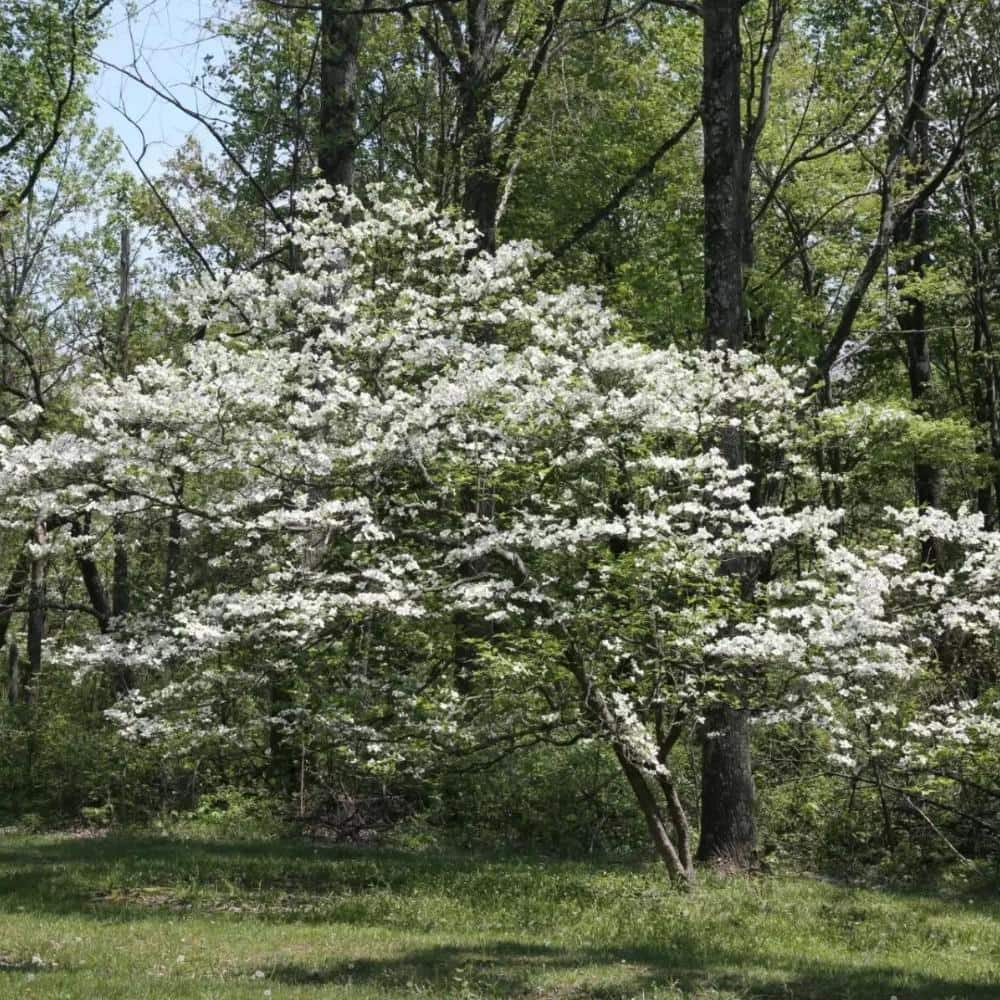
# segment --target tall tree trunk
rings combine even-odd
[[[705,348],[741,349],[743,342],[743,239],[746,211],[740,109],[741,60],[740,5],[736,0],[707,0],[703,5],[703,68],[702,113],[704,145],[703,191],[704,195]],[[754,793],[750,755],[750,722],[748,712],[741,704],[738,679],[726,693],[726,700],[713,705],[706,714],[702,755],[702,812],[698,859],[720,865],[744,867],[751,861],[755,848]],[[740,432],[735,428],[724,433],[720,446],[730,467],[742,465],[743,451]],[[732,558],[722,567],[725,573],[742,578],[743,587],[749,570],[743,559]]]
[[[926,304],[922,291],[911,287],[903,293],[903,308],[898,317],[898,323],[906,338],[907,352],[907,368],[911,397],[918,411],[928,410],[932,370]],[[920,195],[910,222],[899,234],[899,242],[911,250],[911,255],[899,264],[898,271],[901,278],[919,281],[924,275],[930,260],[930,194]],[[919,187],[925,183],[930,155],[930,124],[925,95],[915,116],[912,133],[908,140],[907,159],[912,180]],[[916,502],[921,509],[941,506],[941,472],[935,465],[919,454],[914,460],[914,488]],[[937,568],[943,567],[943,552],[940,540],[928,537],[921,542],[921,561]]]
[[[751,766],[749,712],[744,708],[724,703],[710,709],[706,715],[705,732],[702,749],[702,789],[701,828],[697,859],[727,868],[745,869],[753,860],[755,849],[754,784]]]
[[[358,144],[357,123],[358,109],[357,80],[364,5],[356,11],[345,12],[352,5],[336,0],[320,0],[320,89],[319,134],[317,141],[318,164],[324,180],[332,186],[353,190],[356,154]]]
[[[6,587],[0,599],[0,645],[4,644],[16,606],[30,578],[32,561],[26,546],[20,553],[13,567]]]
[[[479,233],[478,247],[493,253],[497,244],[497,221],[499,210],[500,184],[493,160],[492,120],[494,112],[491,102],[480,102],[478,86],[473,85],[468,96],[469,109],[464,124],[468,131],[469,137],[465,146],[465,179],[463,195],[463,208],[467,216],[473,220]]]
[[[102,635],[109,632],[112,612],[98,566],[92,556],[83,548],[77,548],[76,561],[93,611]],[[90,528],[90,518],[88,514],[82,524],[77,520],[73,521],[71,527],[72,536],[76,539],[89,537]]]
[[[705,348],[713,349],[721,344],[728,349],[739,350],[743,343],[743,311],[742,266],[745,202],[744,197],[740,108],[740,72],[741,56],[739,4],[736,0],[709,0],[704,5],[702,115],[704,152],[703,177],[704,218]],[[731,442],[738,450],[738,438]],[[737,450],[733,457],[738,461],[740,456]]]
[[[184,472],[178,472],[171,485],[175,500],[168,517],[164,575],[164,592],[165,604],[168,609],[172,607],[177,591],[181,566],[182,527],[180,518],[185,482]]]
[[[463,153],[463,208],[467,216],[473,219],[480,234],[479,248],[492,252],[496,247],[500,189],[500,182],[494,157],[493,136],[495,109],[493,102],[491,73],[494,54],[493,37],[498,29],[489,19],[489,0],[469,0],[467,7],[467,58],[463,59],[459,82],[461,104],[458,127]]]
[[[973,396],[976,421],[980,426],[977,452],[989,460],[993,470],[1000,469],[1000,384],[998,376],[989,306],[988,275],[989,271],[981,240],[974,183],[969,173],[965,171],[962,178],[961,191],[972,260],[973,358],[974,381]],[[1000,474],[994,471],[978,490],[978,506],[987,528],[995,530],[1000,527]]]
[[[11,622],[16,606],[31,578],[32,560],[26,545],[21,551],[13,568],[6,587],[0,599],[0,649],[6,642]],[[17,705],[22,699],[23,688],[20,663],[20,650],[16,640],[11,640],[8,650],[8,699],[11,705]]]

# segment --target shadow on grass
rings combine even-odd
[[[116,903],[129,908],[132,917],[173,900],[187,908],[208,902],[214,894],[282,899],[288,904],[273,915],[288,917],[294,905],[321,901],[325,911],[315,919],[357,921],[373,915],[361,904],[374,893],[407,895],[424,893],[484,901],[500,887],[507,899],[521,891],[527,899],[544,892],[545,903],[601,904],[607,898],[594,877],[611,869],[641,873],[645,866],[613,859],[569,861],[519,855],[425,854],[385,848],[348,847],[287,841],[172,840],[154,836],[110,836],[74,839],[0,839],[0,909],[23,908],[44,912],[110,914]],[[909,888],[879,891],[911,900],[927,913],[950,912],[956,903],[940,893]],[[960,893],[964,909],[999,914],[994,887],[992,895]],[[856,888],[834,885],[827,905],[835,918],[841,908],[854,906]],[[661,895],[675,895],[664,879],[655,888]],[[305,905],[296,919],[311,920]],[[339,903],[343,914],[331,912]]]
[[[766,958],[753,939],[767,932],[756,909],[732,914],[727,939],[720,939],[717,925],[686,923],[685,900],[652,878],[635,880],[645,907],[675,907],[677,912],[654,929],[637,925],[634,937],[618,935],[607,947],[558,948],[544,942],[551,919],[573,920],[576,913],[598,911],[610,903],[600,877],[610,864],[414,853],[275,842],[242,843],[111,837],[100,840],[0,840],[0,911],[36,914],[77,914],[96,920],[122,923],[172,918],[178,910],[200,913],[222,910],[282,922],[387,926],[405,948],[423,928],[412,926],[416,899],[432,912],[442,896],[468,905],[434,932],[460,941],[488,930],[475,922],[501,915],[495,940],[475,945],[442,945],[408,950],[391,958],[279,965],[269,972],[274,981],[285,985],[367,987],[400,994],[522,996],[615,1000],[670,987],[684,994],[727,990],[742,998],[809,1000],[999,1000],[1000,987],[917,974],[894,966],[819,960],[788,952]],[[882,915],[851,889],[830,886],[830,896],[809,903],[834,935]],[[956,905],[936,895],[905,893],[908,900],[928,913],[948,911]],[[525,915],[540,918],[542,944],[518,939],[530,933]],[[984,900],[964,907],[996,915],[996,902]],[[613,892],[624,892],[629,880],[615,880]]]
[[[299,921],[379,922],[379,912],[373,901],[426,893],[475,900],[494,895],[501,882],[505,893],[535,894],[544,868],[547,903],[592,903],[600,897],[593,883],[594,873],[610,864],[445,854],[427,855],[394,850],[305,844],[301,842],[225,842],[209,840],[173,841],[161,838],[107,837],[103,838],[0,842],[0,910],[28,910],[41,913],[80,913],[106,919],[139,919],[177,910],[219,909],[255,913],[266,919]]]
[[[624,1000],[641,996],[655,988],[676,990],[682,994],[716,995],[725,990],[750,1000],[875,1000],[998,1000],[998,987],[914,974],[892,966],[852,969],[824,963],[802,963],[782,975],[774,970],[739,972],[742,956],[723,951],[705,953],[702,942],[684,941],[683,937],[662,950],[634,949],[567,949],[509,941],[474,948],[441,946],[413,951],[391,960],[337,962],[318,967],[294,964],[278,965],[268,978],[283,985],[297,986],[374,988],[407,996],[416,994],[433,996],[470,995],[498,997],[553,997],[599,1000]],[[546,992],[546,975],[559,976]]]

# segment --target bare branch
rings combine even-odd
[[[651,175],[659,161],[673,148],[679,144],[700,118],[701,107],[695,109],[681,127],[666,139],[634,172],[613,194],[606,204],[595,212],[568,237],[558,244],[551,254],[550,260],[558,260],[594,230],[613,213],[643,179]],[[537,271],[544,270],[545,263]]]

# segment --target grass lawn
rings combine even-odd
[[[1000,896],[863,890],[784,876],[710,882],[687,894],[670,889],[657,867],[431,855],[268,842],[243,843],[129,838],[83,839],[17,836],[0,840],[0,997],[88,1000],[200,998],[392,998],[415,997],[621,998],[775,998],[915,1000],[1000,1000]]]

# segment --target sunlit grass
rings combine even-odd
[[[988,894],[878,891],[784,877],[705,881],[691,894],[670,889],[657,867],[413,854],[376,849],[357,850],[284,843],[233,843],[124,838],[84,840],[32,837],[0,841],[0,997],[85,1000],[200,998],[400,998],[404,997],[663,998],[874,998],[906,1000],[1000,999],[1000,900]]]

